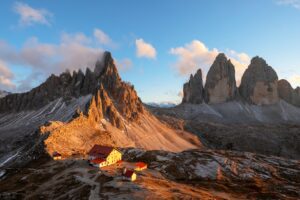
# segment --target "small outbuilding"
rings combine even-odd
[[[97,159],[90,160],[90,163],[92,166],[102,168],[100,167],[107,166],[105,164],[105,160],[100,158],[95,158]]]
[[[55,151],[56,152],[53,152],[52,156],[54,160],[61,160],[62,158],[61,154]]]
[[[129,170],[125,168],[123,174],[123,180],[131,181],[135,181],[137,178],[137,176],[135,172],[133,171],[135,170]]]
[[[141,171],[147,169],[147,164],[143,162],[137,162],[135,165],[135,170],[137,171]]]

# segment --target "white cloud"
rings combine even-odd
[[[277,4],[282,5],[288,5],[293,7],[297,9],[300,9],[300,0],[277,0]]]
[[[293,87],[297,87],[300,86],[300,75],[295,75],[291,76],[288,80],[291,84]]]
[[[94,43],[95,38],[90,38],[82,33],[69,34],[67,33],[62,33],[61,40],[59,44],[55,44],[43,43],[39,42],[38,38],[32,37],[26,41],[21,49],[17,49],[3,41],[0,41],[0,59],[9,65],[21,65],[24,67],[30,68],[32,72],[29,76],[37,75],[45,78],[51,74],[51,73],[58,74],[66,70],[66,69],[73,70],[83,69],[83,70],[87,67],[93,68],[96,62],[102,55],[103,49],[90,45]],[[33,79],[29,78],[25,81],[33,81]],[[26,85],[30,86],[33,84],[28,82]],[[21,81],[23,85],[26,83]]]
[[[137,57],[144,57],[152,59],[155,59],[156,57],[156,51],[154,47],[149,43],[147,43],[142,39],[136,39],[135,43],[136,45],[136,53]]]
[[[27,26],[35,24],[35,23],[47,25],[50,25],[49,18],[50,17],[52,16],[52,13],[44,9],[37,9],[33,8],[28,5],[24,3],[18,2],[17,1],[14,5],[13,9],[16,13],[20,15],[19,24],[23,26]]]
[[[214,48],[215,49],[210,49],[202,42],[198,40],[193,40],[193,41],[181,47],[171,48],[170,53],[177,56],[178,58],[177,62],[174,64],[175,68],[180,75],[187,76],[196,72],[197,69],[201,68],[203,72],[204,78],[207,73],[215,58],[220,52],[218,49]],[[245,53],[238,53],[232,50],[228,50],[225,52],[227,56],[235,66],[237,83],[239,83],[242,76],[247,66],[250,62],[250,57]]]
[[[111,39],[106,33],[101,30],[96,28],[95,30],[94,28],[94,36],[100,44],[107,45],[108,45],[108,46],[113,44],[112,40]]]
[[[127,58],[120,60],[121,61],[117,60],[116,61],[116,65],[119,71],[123,71],[123,72],[127,71],[131,69],[133,64],[131,60],[128,58]]]
[[[3,61],[0,60],[0,90],[11,90],[16,88],[16,86],[12,81],[12,80],[14,76],[13,74]]]

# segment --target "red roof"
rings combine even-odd
[[[105,159],[98,158],[90,161],[90,162],[94,164],[99,164],[106,161]]]
[[[134,165],[137,167],[142,168],[147,167],[147,164],[143,162],[138,162]]]
[[[93,156],[104,159],[112,152],[114,148],[113,147],[103,146],[98,145],[94,145],[92,149],[90,150],[88,154],[91,156]]]
[[[116,162],[119,164],[122,164],[123,162],[124,161],[120,160]]]
[[[128,178],[131,178],[134,173],[134,171],[132,170],[126,170],[126,172],[122,175]]]

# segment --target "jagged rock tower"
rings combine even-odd
[[[205,99],[207,103],[215,104],[216,103],[221,103],[236,99],[237,91],[235,76],[235,69],[231,61],[226,58],[225,54],[221,53],[216,57],[216,58],[213,64],[208,72],[205,85]]]
[[[203,98],[204,91],[203,87],[202,72],[200,68],[193,77],[193,75],[190,76],[190,78],[189,82],[185,83],[183,89],[183,95],[184,93],[183,101],[181,102],[186,103],[199,104],[203,102],[204,99]]]
[[[278,86],[278,77],[276,73],[272,67],[267,64],[265,60],[259,57],[254,57],[251,61],[251,63],[245,72],[242,78],[240,87],[239,88],[240,94],[244,100],[250,103],[258,105],[268,105],[277,103],[279,100],[277,84]]]

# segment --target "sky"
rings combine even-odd
[[[300,86],[300,0],[229,0],[225,1],[215,0],[133,0],[87,1],[55,0],[31,1],[1,1],[0,6],[0,90],[6,90],[12,92],[22,92],[27,91],[45,81],[50,74],[60,74],[69,68],[70,71],[94,67],[94,63],[99,59],[104,51],[111,51],[123,80],[130,82],[134,85],[139,95],[144,102],[169,102],[180,103],[182,96],[182,85],[188,80],[189,76],[199,68],[203,70],[204,77],[217,54],[223,51],[235,66],[237,82],[239,82],[252,57],[257,56],[263,57],[277,72],[280,79],[288,79],[293,87]]]

